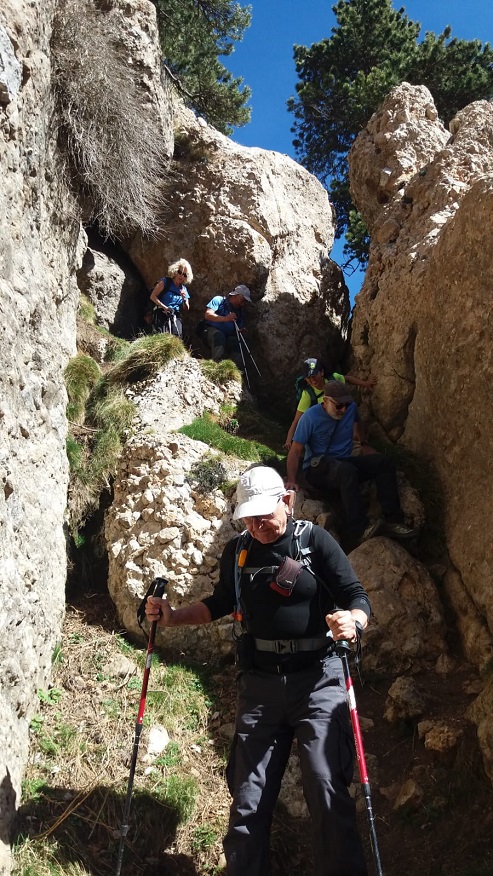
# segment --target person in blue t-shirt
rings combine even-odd
[[[206,330],[205,339],[214,360],[231,359],[241,371],[244,371],[237,330],[242,333],[245,329],[243,309],[246,303],[251,301],[251,293],[246,285],[240,284],[226,296],[217,295],[208,302],[205,313]]]
[[[167,276],[160,279],[153,288],[149,299],[154,306],[152,322],[155,331],[159,333],[170,333],[182,339],[183,332],[181,314],[182,309],[188,310],[190,296],[186,284],[192,282],[193,276],[190,264],[185,259],[181,259],[169,266]]]
[[[402,539],[415,537],[418,532],[405,524],[398,493],[395,466],[391,459],[370,449],[364,440],[357,406],[345,385],[335,380],[325,383],[323,401],[307,410],[298,422],[287,460],[287,478],[286,489],[298,489],[298,474],[301,462],[306,483],[322,491],[333,489],[339,490],[346,517],[346,523],[351,535],[361,542],[381,532],[393,538]],[[360,492],[360,482],[374,479],[384,520],[369,522]],[[352,456],[354,436],[362,443],[360,455]]]

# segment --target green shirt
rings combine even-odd
[[[297,406],[297,411],[303,413],[311,407],[311,396],[307,389],[303,390],[303,391]],[[318,390],[312,387],[314,393],[317,399],[317,403],[321,403],[323,399],[324,389]],[[330,379],[337,380],[342,383],[345,383],[344,375],[336,373],[330,374]]]

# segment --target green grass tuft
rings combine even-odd
[[[91,391],[101,376],[101,371],[95,360],[85,354],[79,353],[69,361],[64,371],[65,382],[69,401],[67,407],[67,417],[70,422],[80,424],[84,422],[85,414],[85,407]]]
[[[107,379],[110,384],[130,383],[148,378],[162,369],[173,359],[183,358],[185,354],[185,347],[180,339],[170,334],[156,334],[142,337],[132,343],[126,355],[116,363],[107,374]]]
[[[218,362],[211,360],[200,360],[200,366],[203,374],[208,380],[218,386],[222,386],[232,381],[241,383],[241,373],[235,364],[230,360],[222,360]]]
[[[195,419],[191,424],[181,427],[180,432],[195,440],[199,440],[219,450],[226,455],[232,455],[238,458],[254,462],[262,462],[267,465],[279,463],[279,457],[272,448],[258,442],[249,440],[230,434],[223,429],[206,413],[203,417]]]
[[[87,296],[83,294],[81,294],[79,299],[78,314],[84,321],[90,324],[94,325],[96,321],[96,317],[95,310],[94,306]]]

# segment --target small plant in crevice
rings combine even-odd
[[[222,360],[218,362],[211,359],[204,359],[199,362],[203,374],[208,380],[218,386],[222,386],[232,381],[241,383],[241,373],[236,365],[230,360]]]
[[[212,490],[220,488],[227,478],[227,472],[222,462],[218,457],[211,455],[206,455],[192,466],[189,473],[188,479],[199,492],[206,493],[210,493]]]

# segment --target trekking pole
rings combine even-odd
[[[242,335],[237,328],[237,332],[239,336],[240,346],[243,344],[250,357],[250,358],[260,377],[262,377],[261,373],[254,358],[246,341]]]
[[[241,342],[241,336],[235,320],[234,322],[239,348],[240,353],[243,365],[244,372],[247,385],[250,392],[251,388],[249,379],[242,347]]]
[[[377,876],[383,876],[370,793],[370,788],[362,737],[353,684],[349,668],[348,653],[352,650],[347,640],[340,640],[335,643],[335,652],[341,659],[346,686],[348,707],[350,714],[355,744],[361,785],[364,793],[369,824],[371,845],[374,858]]]
[[[129,828],[129,818],[131,806],[131,800],[140,739],[143,723],[143,719],[146,702],[147,691],[157,626],[157,621],[153,621],[150,628],[143,681],[137,719],[135,727],[133,749],[122,823],[119,831],[120,841],[115,876],[120,876],[125,841]],[[140,623],[141,612],[143,621],[145,603],[149,594],[158,597],[163,597],[168,581],[163,578],[156,578],[152,583],[138,611],[139,625]]]

